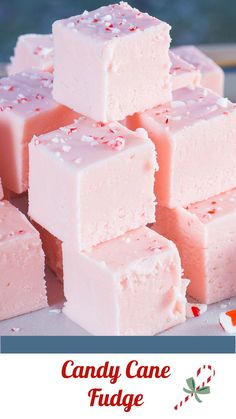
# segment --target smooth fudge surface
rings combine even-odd
[[[190,64],[186,61],[184,60],[176,54],[171,51],[170,51],[169,55],[170,53],[171,64],[170,73],[172,81],[172,90],[176,90],[190,85],[199,85],[200,83],[201,78],[201,74],[199,70],[194,66]]]
[[[42,72],[36,72],[32,70],[8,77],[0,79],[0,175],[4,187],[11,191],[19,194],[25,192],[28,188],[28,144],[34,134],[38,135],[55,129],[72,122],[78,114],[67,108],[56,103],[52,97],[52,90],[53,78],[50,73]]]
[[[52,72],[53,70],[53,39],[51,34],[46,35],[36,34],[26,34],[19,36],[16,46],[14,50],[14,55],[11,59],[11,63],[7,67],[7,71],[8,75],[15,74],[33,68],[37,70]]]
[[[139,111],[143,111],[156,105],[167,102],[171,99],[171,89],[169,49],[170,41],[170,25],[133,8],[123,1],[109,6],[105,6],[91,12],[86,11],[81,15],[57,21],[53,25],[55,78],[54,82],[53,93],[55,100],[97,121],[106,122],[120,120]]]
[[[188,288],[188,293],[200,302],[208,304],[217,302],[236,295],[236,188],[226,192],[210,198],[204,201],[192,204],[187,207],[179,207],[175,209],[170,209],[160,206],[157,210],[157,220],[153,227],[158,232],[164,235],[169,239],[174,241],[180,253],[183,268],[185,277],[189,278],[191,282]]]
[[[120,237],[94,247],[90,252],[78,252],[67,242],[63,242],[64,284],[65,296],[67,301],[63,311],[71,319],[94,335],[152,335],[185,321],[186,307],[185,295],[187,283],[181,276],[181,265],[178,251],[173,243],[146,227],[131,231]]]
[[[33,225],[37,230],[39,232],[42,243],[43,250],[45,254],[46,262],[47,266],[52,270],[56,277],[60,282],[63,282],[63,272],[62,249],[62,242],[37,223],[32,220],[31,221]]]
[[[37,310],[47,306],[46,286],[44,276],[44,256],[39,235],[23,214],[7,201],[1,201],[0,204],[0,297],[0,321],[5,319]]]
[[[207,89],[200,87],[187,87],[173,92],[173,101],[166,105],[157,107],[127,119],[127,126],[132,129],[142,127],[147,130],[149,136],[155,144],[160,168],[156,176],[155,189],[158,201],[161,205],[172,208],[186,205],[209,198],[209,197],[236,187],[236,167],[235,163],[236,147],[236,105]]]
[[[155,208],[154,179],[157,168],[155,148],[144,129],[135,133],[116,122],[105,125],[93,121],[85,117],[81,117],[71,125],[33,139],[30,145],[29,204],[29,216],[61,241],[66,240],[80,250],[86,250],[92,246],[123,234],[127,231],[155,221]]]
[[[201,76],[201,84],[202,86],[212,90],[222,96],[224,95],[224,73],[220,66],[219,66],[211,59],[207,56],[198,48],[194,46],[190,45],[185,45],[187,46],[183,46],[172,48],[172,51],[179,56],[189,63],[193,65],[200,70]]]
[[[2,186],[1,177],[0,179],[0,200],[3,199],[4,195]]]

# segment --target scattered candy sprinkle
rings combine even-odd
[[[234,309],[229,311],[220,313],[219,320],[219,322],[224,331],[225,331],[230,334],[236,334],[236,309]]]
[[[186,317],[189,318],[198,317],[207,311],[207,307],[208,308],[206,304],[193,303],[187,302],[186,311]]]

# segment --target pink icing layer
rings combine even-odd
[[[19,73],[13,76],[0,79],[0,174],[4,186],[9,190],[16,193],[21,193],[26,191],[28,187],[28,143],[35,134],[40,134],[50,131],[73,121],[78,114],[67,108],[56,103],[52,97],[52,90],[53,78],[50,73],[32,71]]]
[[[202,120],[207,121],[211,120],[219,116],[224,116],[227,122],[227,116],[235,112],[236,108],[236,105],[228,100],[217,95],[213,92],[207,89],[203,89],[201,86],[193,88],[188,87],[181,89],[179,89],[173,93],[173,101],[168,104],[157,107],[150,110],[146,111],[146,115],[153,118],[169,132],[174,134],[182,130],[192,126]]]
[[[205,88],[199,87],[187,87],[173,92],[173,101],[164,106],[160,106],[139,114],[127,119],[127,126],[132,129],[141,127],[147,130],[156,147],[160,169],[156,176],[156,191],[157,199],[161,205],[169,207],[183,206],[198,201],[204,200],[211,196],[235,187],[236,181],[236,168],[234,158],[236,151],[235,137],[236,133],[236,105]]]
[[[29,213],[32,218],[61,241],[67,240],[80,250],[88,249],[92,246],[120,235],[131,229],[137,228],[154,220],[155,216],[154,175],[156,168],[156,158],[153,144],[147,137],[146,132],[134,133],[116,122],[105,125],[82,117],[71,125],[33,139],[30,145],[30,177],[29,200]],[[45,183],[47,187],[40,187]]]
[[[138,31],[143,31],[154,26],[162,25],[163,22],[154,17],[153,17],[146,13],[143,13],[136,9],[131,7],[127,2],[121,2],[118,4],[114,4],[102,7],[90,12],[86,11],[81,15],[75,16],[62,20],[61,24],[72,30],[78,30],[79,32],[92,37],[98,37],[104,40],[109,40],[113,38],[131,34]]]
[[[220,218],[229,216],[233,212],[235,211],[236,207],[236,188],[226,192],[212,197],[204,201],[198,202],[190,205],[186,207],[189,212],[198,217],[200,221],[204,224],[211,223],[216,221]]]
[[[232,297],[236,295],[236,263],[235,259],[236,247],[236,188],[224,193],[211,197],[210,199],[192,204],[185,208],[179,207],[175,209],[170,209],[159,206],[157,209],[157,220],[153,227],[158,232],[165,235],[169,239],[174,241],[178,248],[181,258],[185,276],[191,280],[188,291],[191,296],[203,303],[210,304]]]
[[[14,74],[33,68],[39,70],[53,72],[53,42],[52,35],[26,34],[19,36],[14,52],[14,56],[11,59],[11,64],[7,68],[8,75]]]
[[[185,317],[186,304],[185,295],[187,282],[181,278],[181,267],[178,253],[174,245],[166,239],[146,227],[129,232],[120,237],[97,246],[89,252],[78,253],[69,243],[63,243],[64,275],[64,286],[67,302],[64,309],[65,314],[90,332],[96,335],[152,335],[184,321]]]
[[[175,90],[185,87],[189,85],[199,85],[200,83],[201,76],[200,72],[197,68],[190,64],[186,61],[181,58],[176,54],[171,51],[170,50],[170,54],[171,64],[170,73],[172,80],[172,89]]]
[[[46,289],[44,277],[44,257],[39,236],[37,232],[22,213],[21,213],[7,201],[0,201],[0,208],[0,293],[1,297],[0,304],[0,320],[37,310],[47,305]]]
[[[195,66],[201,73],[201,85],[214,91],[220,95],[224,95],[224,73],[222,69],[212,60],[204,54],[201,50],[194,46],[189,45],[187,46],[183,46],[174,48],[171,50],[189,63]]]
[[[0,117],[2,112],[13,112],[20,116],[26,117],[30,115],[36,114],[41,111],[50,110],[57,105],[53,99],[51,93],[53,82],[53,78],[51,74],[42,72],[37,72],[30,70],[31,71],[24,72],[8,77],[0,79]]]

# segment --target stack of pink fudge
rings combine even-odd
[[[234,163],[234,154],[236,150],[236,106],[219,95],[223,93],[224,76],[221,69],[194,47],[170,48],[170,26],[122,2],[53,23],[53,35],[24,35],[19,38],[8,72],[10,77],[0,80],[0,176],[6,189],[19,194],[29,190],[29,215],[34,227],[29,227],[36,244],[23,243],[22,251],[28,250],[29,275],[24,271],[21,275],[24,292],[14,288],[14,281],[19,283],[13,274],[11,287],[2,277],[0,285],[3,290],[4,302],[0,299],[0,320],[45,306],[46,298],[43,270],[43,255],[37,229],[40,233],[47,263],[63,283],[66,301],[63,313],[94,335],[153,335],[186,320],[186,291],[189,281],[188,293],[201,302],[212,303],[236,294],[236,263],[233,258],[236,246],[236,171]],[[7,246],[18,245],[30,235],[28,224],[21,226],[23,216],[6,201],[2,201],[4,223],[0,234]],[[4,256],[5,264],[1,267],[7,276],[8,256]],[[32,272],[33,258],[37,258],[39,268]],[[16,257],[11,269],[17,274],[18,261]]]
[[[55,102],[52,96],[52,84],[53,80],[51,74],[39,71],[28,70],[0,80],[0,199],[3,199],[2,183],[5,191],[5,196],[10,196],[9,191],[18,194],[26,192],[28,188],[28,145],[34,134],[41,134],[73,121],[77,113]],[[47,305],[46,286],[44,276],[44,255],[39,234],[35,228],[30,224],[26,217],[7,201],[0,201],[0,320],[43,308]]]
[[[53,93],[54,99],[81,115],[71,124],[44,135],[34,137],[29,148],[30,161],[29,182],[29,215],[40,227],[45,239],[59,249],[62,244],[65,302],[64,313],[93,334],[114,335],[152,335],[186,320],[186,302],[185,298],[187,281],[183,279],[179,255],[175,244],[145,226],[155,221],[156,200],[154,193],[155,173],[158,169],[155,148],[144,129],[131,131],[117,121],[135,113],[172,100],[169,50],[170,40],[169,25],[134,9],[124,2],[54,23],[53,28],[54,50],[54,76]],[[194,69],[194,83],[199,74]],[[76,59],[79,50],[81,59]]]

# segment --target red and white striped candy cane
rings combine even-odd
[[[204,365],[198,369],[197,372],[197,378],[201,374],[203,370],[207,370],[206,369],[211,371],[211,374],[207,377],[206,381],[203,381],[202,384],[195,388],[198,390],[202,387],[205,387],[207,383],[208,385],[212,379],[215,375],[215,371],[212,367],[211,365]],[[194,392],[185,397],[181,402],[174,406],[174,409],[177,410],[181,407],[194,395]]]

